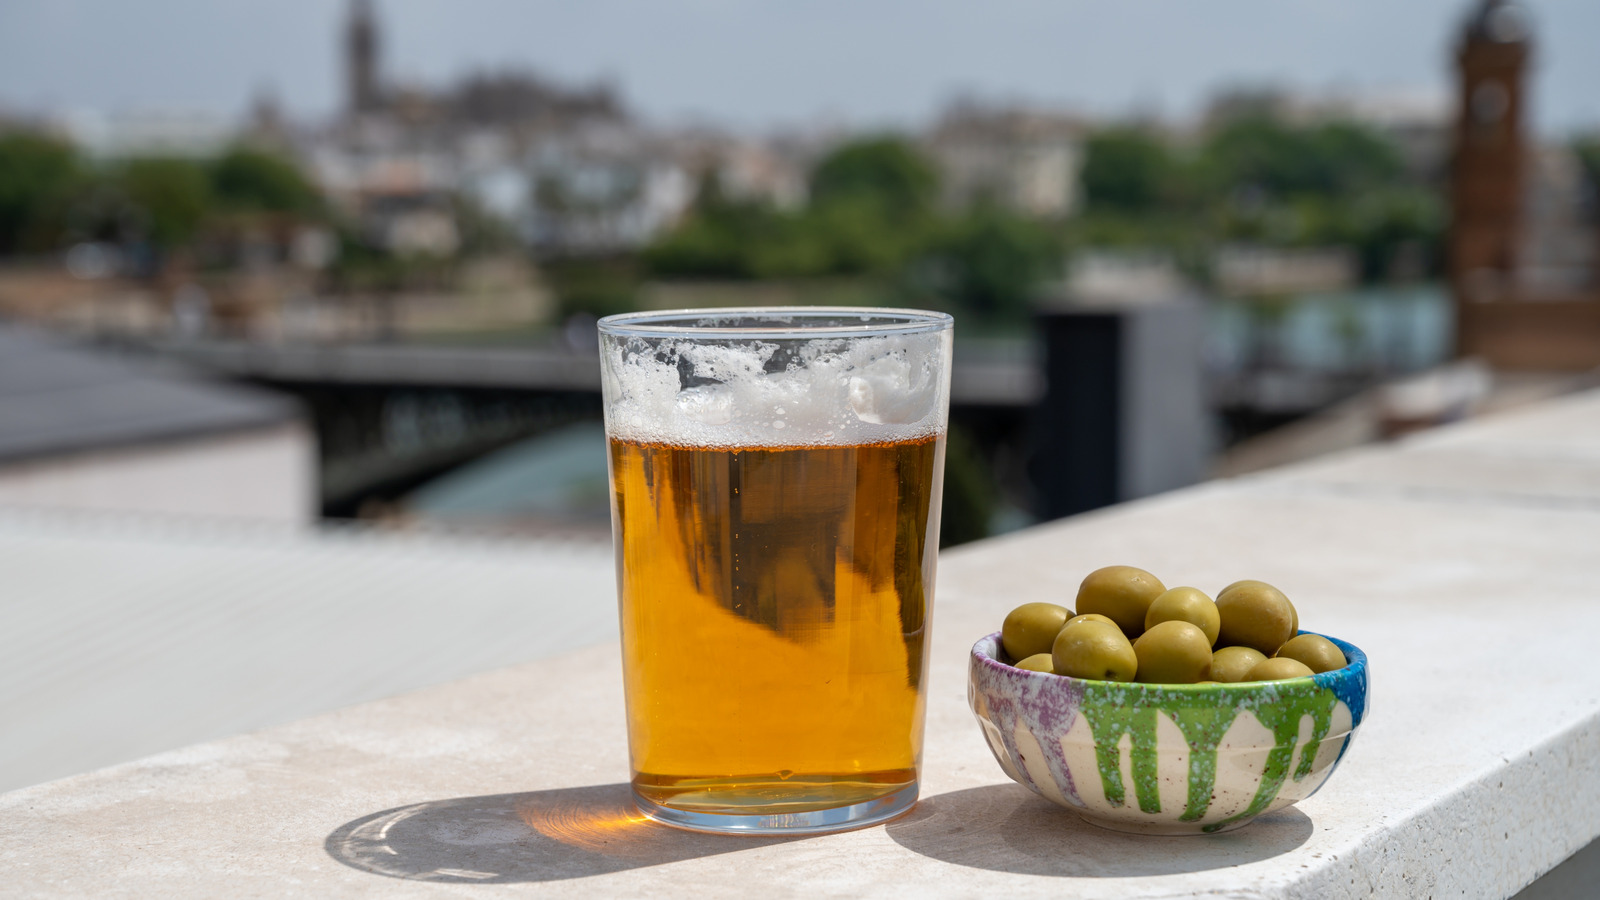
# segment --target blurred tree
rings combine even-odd
[[[1057,233],[1046,225],[986,205],[951,223],[933,244],[931,256],[939,276],[936,290],[959,310],[990,320],[1022,321],[1027,318],[1033,293],[1041,281],[1061,265],[1065,249]]]
[[[763,225],[770,212],[756,205],[732,201],[724,194],[718,174],[713,170],[702,174],[690,212],[679,225],[660,237],[645,249],[643,256],[646,266],[652,273],[668,277],[746,278],[752,276],[750,239]]]
[[[1132,128],[1112,128],[1096,132],[1086,141],[1080,178],[1087,209],[1095,211],[1149,212],[1172,200],[1177,189],[1178,166],[1167,146],[1159,137],[1145,130]]]
[[[810,206],[798,212],[781,211],[766,203],[729,198],[714,175],[704,177],[689,217],[646,249],[643,256],[647,274],[671,277],[748,278],[803,278],[821,276],[848,276],[873,280],[886,296],[906,302],[926,303],[930,294],[964,313],[993,320],[1019,321],[1025,317],[1029,298],[1039,280],[1060,264],[1062,245],[1054,229],[987,204],[955,217],[941,216],[936,209],[937,181],[931,166],[902,141],[878,138],[845,145],[821,161],[813,172]]]
[[[0,255],[52,249],[59,243],[65,224],[65,209],[75,193],[84,186],[89,174],[72,145],[41,135],[20,132],[0,136]]]
[[[630,258],[580,258],[545,260],[542,273],[555,294],[558,318],[565,320],[574,315],[598,317],[636,310],[639,277]]]
[[[210,166],[210,188],[218,206],[231,211],[253,211],[298,214],[304,216],[320,215],[323,206],[321,194],[294,162],[276,155],[242,147],[235,147],[216,159]]]
[[[1401,178],[1404,168],[1399,153],[1389,141],[1367,128],[1353,123],[1333,122],[1302,128],[1265,116],[1251,116],[1231,121],[1212,134],[1203,149],[1203,160],[1214,187],[1230,197],[1248,197],[1253,193],[1280,198],[1306,194],[1328,196],[1393,184]]]
[[[901,222],[926,216],[933,210],[938,194],[938,180],[935,168],[906,141],[892,137],[876,137],[850,142],[836,149],[819,162],[810,177],[810,202],[815,208],[843,202],[873,206],[890,219]]]
[[[172,249],[186,242],[195,235],[211,208],[213,198],[207,170],[202,164],[179,158],[147,157],[128,160],[114,172],[113,179],[128,202],[139,211],[144,237],[160,249]]]
[[[882,197],[859,195],[853,197],[841,196],[812,208],[804,218],[802,229],[827,249],[826,273],[860,275],[890,272],[903,265],[915,250],[926,241],[936,224],[927,212],[912,213],[909,208],[894,212],[886,207]]]
[[[643,257],[651,274],[672,277],[751,278],[800,278],[830,275],[886,274],[904,263],[922,243],[932,223],[931,196],[904,189],[924,181],[916,172],[923,163],[902,153],[900,143],[873,142],[869,149],[858,153],[851,144],[818,166],[821,181],[829,184],[807,209],[797,212],[780,211],[768,202],[727,197],[714,171],[703,176],[694,205],[685,220],[646,249]],[[869,172],[893,172],[885,183],[871,179]]]
[[[513,252],[519,248],[520,244],[516,230],[512,224],[489,210],[467,194],[457,194],[452,197],[452,207],[461,239],[460,255],[469,257]]]

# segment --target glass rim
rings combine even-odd
[[[879,307],[776,306],[762,307],[697,308],[635,312],[606,316],[597,322],[602,335],[647,338],[702,337],[781,340],[862,337],[930,333],[951,329],[954,321],[950,314],[928,310]],[[732,324],[729,320],[758,320],[761,324],[749,325]],[[837,320],[859,317],[862,324],[839,324]],[[815,320],[833,320],[825,324]]]

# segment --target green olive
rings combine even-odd
[[[1214,602],[1199,589],[1191,587],[1174,587],[1155,598],[1146,613],[1144,624],[1146,630],[1163,621],[1184,621],[1196,625],[1204,632],[1210,645],[1216,642],[1220,627],[1220,615]]]
[[[1080,613],[1098,613],[1112,619],[1130,640],[1143,632],[1146,612],[1154,599],[1166,590],[1161,581],[1147,571],[1129,566],[1111,566],[1096,570],[1088,575],[1081,584],[1077,595],[1076,606]]]
[[[1235,683],[1247,680],[1248,674],[1253,667],[1267,658],[1263,653],[1250,647],[1232,646],[1217,649],[1212,656],[1211,677],[1218,682],[1227,683]]]
[[[1056,638],[1053,648],[1054,671],[1058,674],[1085,679],[1124,682],[1132,682],[1137,674],[1138,658],[1130,642],[1118,627],[1095,621],[1084,621],[1062,629]]]
[[[1250,579],[1246,579],[1231,583],[1218,593],[1217,597],[1220,601],[1222,594],[1226,593],[1235,588],[1248,585],[1270,587],[1272,586],[1262,581]],[[1290,606],[1293,616],[1293,629],[1291,636],[1299,633],[1299,621],[1297,611],[1291,601]],[[1285,600],[1289,599],[1285,596]]]
[[[1349,663],[1339,647],[1326,638],[1316,634],[1306,633],[1292,638],[1281,646],[1274,657],[1296,660],[1304,664],[1314,673],[1331,671],[1345,667]]]
[[[1054,671],[1052,654],[1047,652],[1030,655],[1015,664],[1015,668],[1044,673],[1050,673]]]
[[[1275,588],[1262,582],[1248,581],[1232,584],[1218,596],[1216,603],[1220,617],[1219,643],[1223,646],[1249,646],[1269,656],[1293,635],[1296,614],[1287,597]]]
[[[1188,684],[1209,678],[1212,661],[1211,643],[1201,628],[1187,621],[1170,620],[1157,623],[1143,633],[1133,644],[1138,663],[1137,678],[1141,683],[1164,684]]]
[[[1040,602],[1029,602],[1015,608],[1005,617],[1001,631],[1003,648],[1011,660],[1021,660],[1040,653],[1049,653],[1056,635],[1068,619],[1073,616],[1072,611],[1055,604]]]
[[[1245,681],[1272,681],[1303,677],[1308,677],[1314,674],[1310,668],[1297,660],[1286,658],[1269,658],[1259,663],[1251,669]]]
[[[1115,626],[1116,622],[1104,615],[1091,613],[1092,614],[1080,614],[1073,617],[1068,620],[1063,627],[1085,621],[1095,621]]]

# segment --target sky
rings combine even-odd
[[[1192,116],[1218,87],[1273,85],[1315,92],[1342,91],[1448,95],[1452,48],[1469,0],[736,0],[374,0],[383,25],[385,76],[409,83],[440,84],[476,68],[523,67],[573,84],[610,80],[633,110],[656,122],[692,120],[746,129],[815,125],[866,127],[919,125],[955,95],[1056,106],[1101,115]],[[344,0],[0,0],[0,111],[201,111],[241,115],[254,95],[269,89],[293,116],[331,114],[341,103],[340,38],[348,7]],[[1600,124],[1600,1],[1528,0],[1538,45],[1531,109],[1538,129],[1552,136]]]

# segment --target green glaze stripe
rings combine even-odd
[[[1156,710],[1151,708],[1096,706],[1084,706],[1082,710],[1095,737],[1097,763],[1102,779],[1102,785],[1108,801],[1117,806],[1124,805],[1126,801],[1121,774],[1120,743],[1123,734],[1131,735],[1131,764],[1136,795],[1141,811],[1148,813],[1160,812],[1158,785],[1158,759],[1156,749]],[[1102,740],[1102,734],[1116,737]]]
[[[1119,745],[1124,734],[1130,737],[1133,782],[1139,807],[1145,813],[1160,812],[1156,738],[1157,712],[1164,713],[1176,724],[1189,747],[1188,791],[1182,821],[1196,821],[1204,816],[1214,795],[1218,746],[1239,713],[1248,710],[1274,735],[1275,747],[1269,752],[1259,788],[1249,807],[1237,815],[1205,827],[1210,831],[1259,814],[1274,800],[1287,776],[1303,717],[1311,716],[1314,728],[1292,776],[1297,782],[1311,773],[1317,745],[1326,738],[1338,699],[1332,690],[1319,687],[1311,678],[1289,680],[1244,699],[1224,686],[1165,690],[1100,682],[1086,685],[1081,708],[1094,739],[1098,766],[1106,799],[1113,806],[1126,805]]]
[[[1197,821],[1205,815],[1213,796],[1217,764],[1217,754],[1221,739],[1236,717],[1232,710],[1184,708],[1170,713],[1189,746],[1188,790],[1185,811],[1179,820],[1187,822]]]

